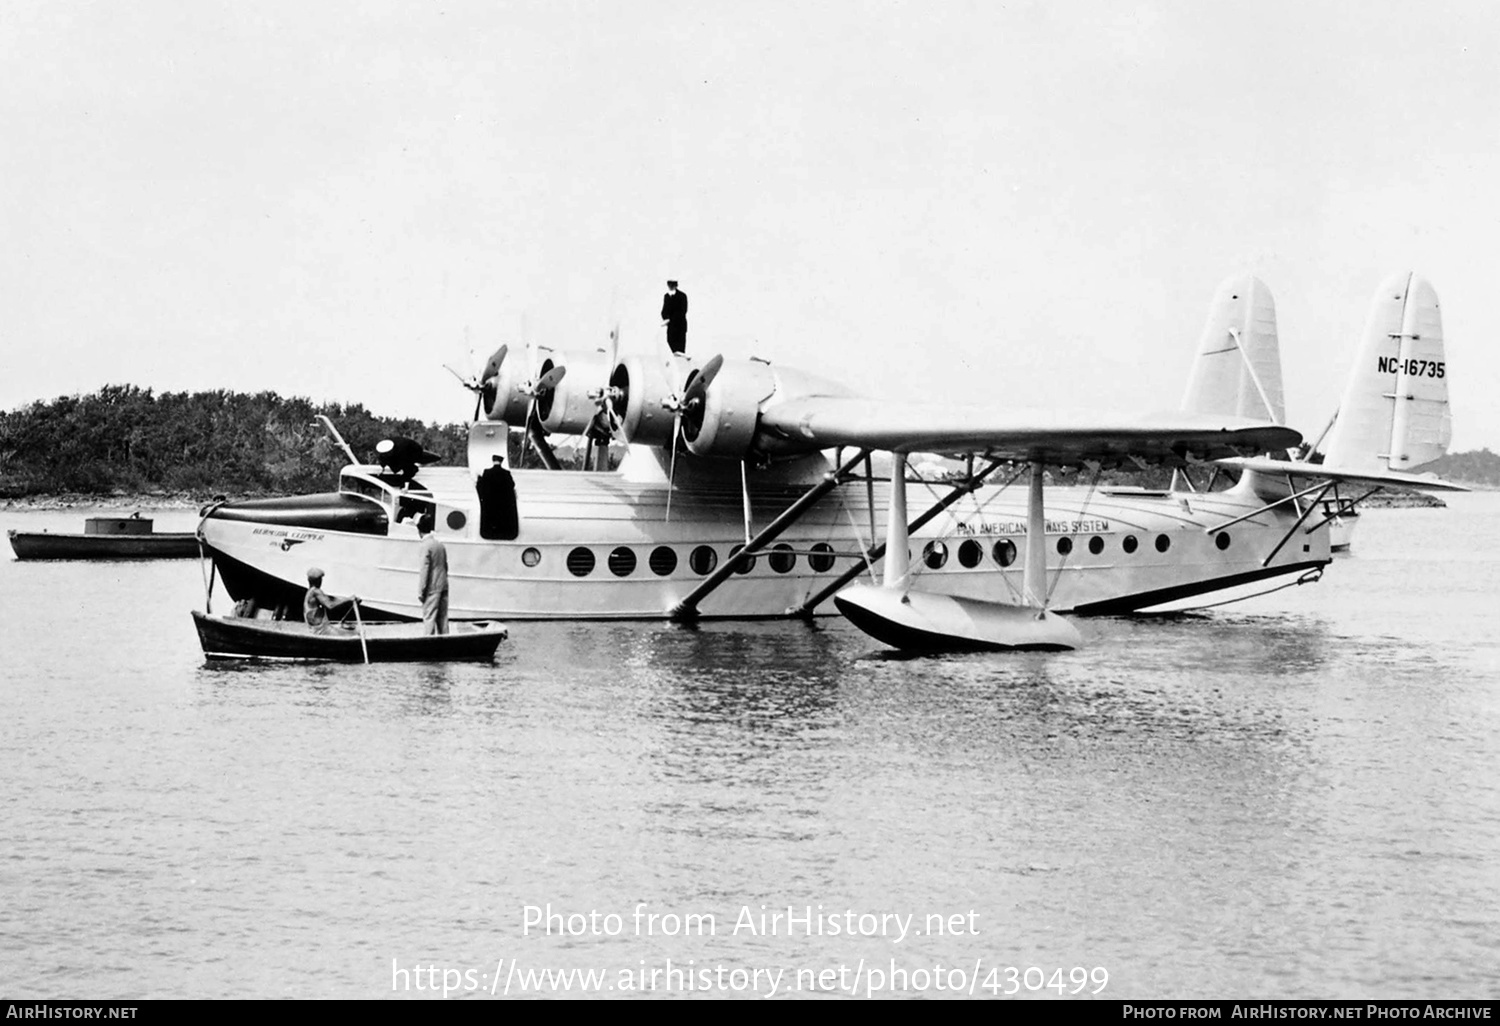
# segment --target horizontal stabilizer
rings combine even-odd
[[[1470,491],[1466,487],[1442,480],[1433,475],[1422,475],[1399,471],[1383,470],[1377,467],[1346,467],[1276,459],[1264,457],[1222,459],[1215,462],[1229,467],[1274,475],[1290,475],[1306,479],[1353,483],[1386,488],[1413,491],[1444,491],[1459,492]]]

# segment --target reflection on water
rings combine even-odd
[[[3,813],[13,838],[0,872],[16,926],[0,935],[0,976],[21,996],[385,996],[392,959],[484,967],[514,956],[544,967],[634,967],[652,959],[819,968],[859,961],[1109,968],[1108,996],[1483,996],[1491,986],[1500,917],[1495,901],[1500,795],[1491,770],[1500,709],[1492,554],[1468,543],[1500,510],[1477,496],[1472,506],[1416,520],[1414,511],[1376,511],[1362,520],[1354,557],[1337,562],[1323,583],[1203,614],[1083,622],[1088,647],[1075,653],[893,657],[837,619],[805,623],[519,624],[492,665],[204,665],[186,612],[202,600],[195,564],[0,564],[0,621],[6,665]],[[733,933],[738,910],[762,907],[976,915],[978,935],[885,937]],[[548,904],[567,911],[712,913],[713,936],[524,934],[522,908]]]

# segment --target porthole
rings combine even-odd
[[[648,564],[651,570],[659,576],[668,576],[676,569],[678,558],[675,550],[667,546],[659,546],[653,550],[648,558]]]
[[[1094,536],[1090,538],[1088,545],[1089,552],[1094,555],[1099,555],[1104,551],[1105,543],[1102,537]]]
[[[778,543],[773,548],[768,558],[768,562],[773,570],[778,573],[789,573],[796,565],[796,556],[790,545],[783,543]]]
[[[809,565],[816,572],[823,573],[832,569],[835,562],[832,546],[824,541],[812,545],[812,551],[808,558]]]
[[[452,510],[447,514],[446,523],[449,528],[455,531],[462,530],[466,524],[466,516],[461,510]]]
[[[1171,540],[1169,536],[1165,534],[1159,534],[1155,540],[1155,547],[1157,551],[1163,553],[1167,552],[1171,544]]]
[[[745,574],[751,571],[755,566],[758,558],[753,554],[735,563],[735,573],[740,574]],[[743,549],[744,545],[734,545],[730,551],[730,556],[733,557]]]
[[[566,563],[568,569],[574,576],[581,577],[587,576],[593,571],[595,564],[595,557],[592,551],[585,547],[577,547],[570,551]]]
[[[1226,532],[1219,532],[1215,538],[1215,544],[1219,550],[1226,550],[1230,547],[1231,541],[1230,535]]]
[[[1071,538],[1065,536],[1058,539],[1056,543],[1056,549],[1059,554],[1065,556],[1071,553],[1073,546],[1073,542]]]
[[[939,569],[945,565],[949,555],[947,545],[941,541],[929,541],[924,547],[922,558],[926,566],[930,569]]]
[[[1009,539],[1001,539],[993,546],[993,558],[1000,566],[1005,567],[1012,565],[1016,558],[1017,550],[1014,542]]]
[[[521,557],[523,564],[527,567],[534,567],[538,565],[541,559],[541,553],[536,547],[528,547],[522,551]]]
[[[693,549],[689,557],[689,567],[696,573],[700,575],[706,575],[712,572],[717,564],[717,554],[711,546],[701,545]]]
[[[1122,540],[1122,547],[1124,552],[1128,554],[1133,553],[1138,549],[1138,539],[1132,535],[1126,535]]]
[[[983,557],[983,550],[981,545],[973,539],[967,539],[959,546],[957,557],[961,565],[967,568],[972,568],[978,565]]]
[[[621,546],[611,551],[607,562],[611,573],[618,577],[626,577],[633,573],[637,565],[637,558],[633,550],[627,547]]]

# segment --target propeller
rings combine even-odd
[[[589,392],[588,397],[595,402],[597,410],[586,432],[591,448],[598,443],[606,453],[609,443],[617,438],[623,440],[621,432],[622,423],[614,408],[622,396],[621,392],[611,381],[619,359],[620,327],[616,321],[609,334],[608,360],[605,369],[605,380],[602,386]]]
[[[561,364],[555,364],[546,371],[538,375],[540,368],[536,361],[537,351],[535,345],[528,343],[529,366],[532,377],[517,386],[517,392],[529,397],[523,424],[523,436],[521,456],[517,466],[523,466],[533,430],[543,431],[537,410],[543,399],[550,399],[560,381],[565,377],[567,367]]]
[[[445,369],[452,373],[464,387],[476,393],[476,409],[472,419],[477,420],[485,406],[493,403],[495,394],[495,378],[507,354],[507,346],[502,344],[489,358],[481,372],[466,377],[450,365],[444,364]]]
[[[674,413],[674,419],[666,513],[666,521],[670,521],[671,505],[675,482],[675,467],[682,440],[684,418],[693,418],[695,436],[701,426],[707,391],[723,365],[723,355],[715,355],[701,368],[695,369],[689,373],[681,397],[673,396],[661,404],[663,408]]]

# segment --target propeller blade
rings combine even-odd
[[[707,362],[700,371],[697,382],[701,390],[706,390],[720,371],[724,362],[723,355],[716,355]]]
[[[566,366],[559,364],[554,366],[536,382],[535,392],[549,391],[556,388],[557,384],[562,380],[566,372]]]
[[[700,369],[693,372],[689,377],[682,401],[682,410],[680,417],[685,420],[684,431],[691,430],[695,440],[701,428],[707,390],[723,366],[723,355],[716,355]]]
[[[497,375],[507,355],[508,349],[507,345],[502,344],[488,359],[478,379],[482,382]]]
[[[675,488],[675,466],[677,461],[678,449],[681,439],[682,419],[680,411],[674,419],[674,426],[669,475],[669,487],[667,497],[665,521],[669,523],[671,511],[673,493]]]

